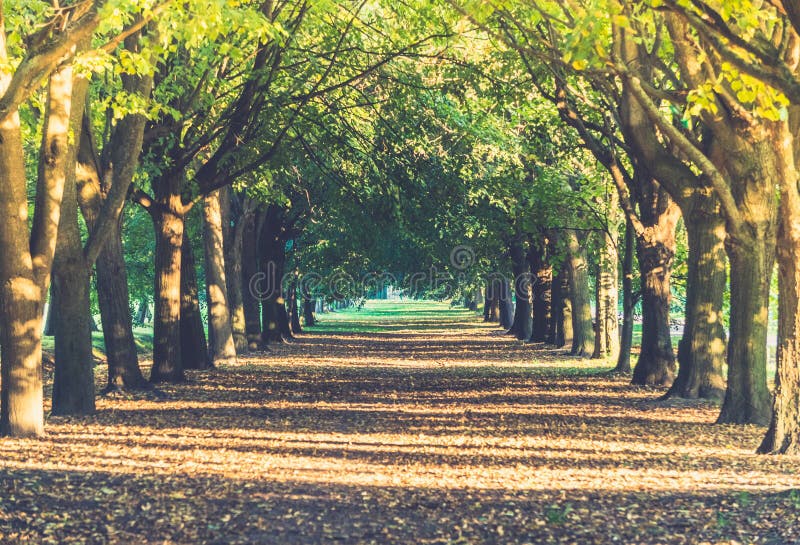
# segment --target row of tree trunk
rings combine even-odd
[[[725,335],[720,318],[725,280],[724,257],[724,231],[719,222],[710,221],[706,207],[695,207],[692,215],[684,218],[689,238],[688,278],[684,333],[678,348],[679,370],[676,377],[676,361],[672,346],[670,320],[670,286],[671,264],[675,249],[675,228],[680,212],[663,192],[653,193],[647,236],[638,236],[631,222],[627,222],[620,261],[616,242],[605,232],[594,235],[576,230],[551,231],[534,237],[515,237],[507,245],[512,265],[513,281],[501,276],[487,278],[484,301],[484,321],[497,322],[520,340],[546,343],[559,347],[570,346],[571,355],[596,358],[616,358],[616,372],[630,374],[634,384],[670,387],[666,396],[722,400],[725,392],[723,365],[725,358]],[[642,346],[636,365],[632,370],[630,359],[634,325],[634,307],[641,301],[642,315]],[[595,236],[597,251],[594,300],[596,312],[592,320],[589,276],[590,268],[586,253],[589,236]],[[620,328],[617,311],[620,267],[622,275],[622,323]],[[641,283],[638,292],[634,287],[634,251],[638,260]],[[513,287],[516,306],[511,305]]]
[[[619,327],[617,313],[618,283],[616,246],[608,235],[603,236],[599,262],[596,272],[595,304],[597,309],[596,320],[592,321],[589,281],[589,267],[585,247],[585,234],[574,230],[567,230],[559,233],[554,231],[526,240],[519,236],[509,241],[509,254],[511,259],[513,276],[510,280],[502,275],[487,278],[484,301],[484,321],[497,322],[509,333],[524,341],[551,344],[560,348],[569,344],[573,355],[600,358],[617,357],[620,347]],[[566,252],[558,268],[553,264],[559,244]]]
[[[126,269],[122,251],[121,224],[116,222],[97,259],[97,290],[108,363],[108,391],[151,389],[156,382],[183,382],[186,369],[209,369],[219,364],[235,362],[238,354],[263,349],[271,343],[288,341],[301,331],[301,317],[307,326],[315,323],[315,312],[324,311],[326,306],[308,295],[298,297],[297,274],[286,284],[286,243],[290,234],[284,209],[273,205],[257,211],[253,203],[232,194],[229,188],[222,188],[203,198],[202,225],[208,332],[207,339],[198,294],[197,265],[193,246],[185,227],[187,208],[181,203],[164,206],[170,199],[158,193],[161,202],[140,202],[153,219],[156,236],[153,319],[154,331],[153,365],[147,381],[139,366],[130,308]],[[94,410],[94,380],[91,355],[91,319],[88,301],[88,275],[85,296],[75,297],[76,291],[84,283],[71,284],[76,269],[86,271],[81,261],[73,267],[62,239],[80,237],[73,230],[63,229],[55,252],[59,266],[54,274],[52,302],[53,332],[56,337],[56,365],[53,399],[53,414],[87,414]],[[139,313],[143,318],[150,311],[146,303],[140,303]],[[102,178],[96,171],[92,175],[97,183]],[[85,149],[84,161],[89,162],[89,152]],[[63,286],[70,286],[66,295]]]

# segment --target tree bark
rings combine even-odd
[[[675,376],[675,361],[671,342],[669,312],[671,296],[670,289],[671,266],[675,248],[673,231],[672,237],[667,239],[639,239],[638,254],[642,287],[642,338],[640,355],[633,372],[632,383],[638,385],[661,386],[671,386]]]
[[[211,361],[215,365],[236,361],[236,350],[231,323],[231,317],[228,305],[228,291],[226,279],[222,207],[229,207],[229,202],[223,202],[223,195],[219,190],[211,193],[204,198],[203,215],[206,289],[207,297],[209,349]]]
[[[764,141],[755,144],[758,151],[754,153],[750,142],[741,145],[744,151],[738,154],[734,143],[723,153],[731,155],[726,162],[731,170],[739,173],[736,189],[743,222],[737,230],[728,229],[726,248],[730,266],[730,323],[727,353],[728,375],[727,388],[718,422],[766,425],[771,421],[770,398],[766,377],[769,293],[775,257],[776,233],[775,178],[768,174],[777,172],[772,160],[780,144]]]
[[[281,297],[276,303],[277,306],[279,327],[283,340],[290,340],[294,338],[291,327],[288,310],[286,306],[287,301],[285,297]]]
[[[514,275],[514,291],[516,302],[513,324],[508,332],[514,335],[520,340],[526,340],[530,338],[532,329],[531,278],[527,257],[521,241],[517,239],[511,242],[509,248],[512,261],[512,268]]]
[[[153,210],[156,244],[155,250],[154,309],[154,335],[153,364],[150,377],[150,382],[181,382],[186,380],[182,365],[181,320],[181,251],[184,228],[184,216],[174,211],[181,208],[180,195],[173,193],[167,201],[172,204],[172,210]]]
[[[238,353],[243,353],[248,350],[247,333],[245,314],[242,275],[242,254],[245,226],[248,221],[252,221],[252,214],[248,207],[236,207],[232,206],[235,196],[231,194],[228,200],[229,212],[229,218],[234,221],[234,226],[223,231],[225,235],[224,239],[226,282],[229,308],[231,317],[231,326],[235,347]],[[230,188],[226,187],[221,190],[230,192]]]
[[[568,268],[564,274],[562,280],[561,292],[562,296],[562,311],[563,315],[562,324],[562,334],[559,347],[564,347],[568,345],[572,347],[574,338],[573,317],[573,308],[570,287],[570,273]]]
[[[551,290],[551,318],[548,330],[547,343],[560,348],[564,346],[564,292],[561,287],[564,285],[566,268],[563,264],[554,277]]]
[[[304,322],[306,327],[310,327],[315,325],[316,321],[314,314],[316,303],[315,299],[303,298],[303,310]]]
[[[479,287],[475,288],[471,295],[466,296],[468,297],[466,306],[470,311],[477,312],[478,310],[479,301],[484,298]]]
[[[515,311],[513,304],[510,284],[507,278],[503,277],[500,281],[500,296],[498,304],[499,314],[499,320],[501,328],[506,329],[510,329],[513,323],[513,318]]]
[[[149,302],[145,297],[139,300],[137,308],[136,318],[135,323],[140,326],[145,325],[147,321],[149,313]]]
[[[285,266],[285,241],[283,237],[283,210],[277,206],[271,205],[264,213],[258,240],[260,269],[264,282],[260,288],[264,291],[261,295],[262,303],[262,344],[266,345],[272,342],[282,342],[292,338],[288,317],[285,306],[282,282]]]
[[[728,346],[728,384],[718,423],[748,423],[766,425],[770,422],[770,396],[766,381],[768,296],[773,265],[774,245],[768,242],[769,237],[755,235],[748,237],[741,237],[737,240],[728,239],[728,254],[730,262],[730,291],[731,295],[730,324],[730,338]]]
[[[730,326],[727,355],[728,371],[727,389],[718,422],[764,424],[770,421],[769,394],[766,383],[766,348],[770,277],[774,265],[778,201],[777,187],[784,188],[783,182],[788,178],[796,185],[797,173],[795,167],[785,168],[785,159],[792,151],[793,136],[780,134],[775,129],[786,129],[786,122],[769,121],[760,116],[744,117],[734,108],[714,111],[706,110],[702,114],[707,131],[701,148],[682,140],[679,135],[673,139],[684,153],[693,155],[695,165],[702,169],[721,204],[720,208],[725,217],[727,234],[726,246],[730,267],[730,291],[731,295]],[[664,19],[674,47],[675,59],[683,80],[694,86],[708,79],[701,52],[697,49],[686,20],[674,14],[667,14]],[[787,49],[787,54],[797,57],[796,43]],[[643,105],[649,105],[643,92],[637,95]],[[661,123],[659,128],[672,128],[666,123]],[[663,118],[656,114],[653,119],[664,122]]]
[[[772,413],[769,428],[758,450],[759,453],[787,454],[800,455],[800,222],[800,195],[796,182],[796,158],[784,150],[781,163],[780,207],[777,240],[778,283],[779,287],[777,366]],[[787,141],[791,138],[788,134],[784,134]],[[793,152],[800,154],[800,149]]]
[[[282,333],[283,328],[281,323],[280,306],[276,300],[266,300],[262,302],[262,345],[266,346],[271,343],[282,343],[286,341]]]
[[[724,256],[722,242],[724,229],[716,196],[706,188],[707,183],[690,170],[659,137],[653,119],[648,116],[641,102],[633,97],[634,91],[629,82],[625,82],[620,119],[627,139],[631,146],[639,172],[646,171],[668,190],[672,198],[681,208],[690,240],[689,246],[687,295],[684,333],[678,347],[679,372],[667,396],[705,397],[716,398],[724,384],[721,373],[724,350],[723,331],[720,322],[722,291],[724,287]],[[618,36],[626,62],[634,63],[642,58],[642,49],[622,31]],[[639,205],[644,211],[643,218],[653,220],[647,213],[656,207],[645,206]],[[687,50],[684,44],[679,46],[683,61]],[[657,196],[657,193],[642,192],[643,196]],[[692,70],[683,73],[691,79]]]
[[[771,130],[755,129],[738,131],[735,127],[731,133],[717,142],[711,156],[726,168],[732,179],[732,192],[737,204],[741,223],[734,229],[728,221],[726,247],[730,268],[730,321],[727,354],[728,374],[727,387],[718,423],[745,423],[768,425],[771,419],[771,398],[766,379],[769,294],[775,259],[778,199],[774,188],[790,177],[796,181],[797,172],[781,174],[781,153],[790,153],[791,146],[784,139],[774,137]]]
[[[129,306],[130,299],[119,220],[114,225],[98,257],[96,264],[96,277],[97,291],[108,369],[108,384],[105,391],[144,390],[152,388],[143,375],[139,366],[138,357]]]
[[[121,228],[121,217],[132,181],[139,164],[146,117],[137,113],[130,113],[119,120],[103,150],[103,158],[98,156],[91,128],[91,120],[87,114],[83,115],[78,147],[78,202],[89,233],[83,252],[88,266],[95,265],[97,290],[108,368],[108,385],[105,392],[126,389],[151,389],[152,385],[145,380],[140,370],[129,306],[130,298],[127,273],[123,252]],[[148,98],[152,92],[153,77],[133,74],[121,74],[122,86],[126,92]],[[126,50],[140,52],[140,32],[125,38]]]
[[[630,355],[632,348],[635,300],[633,286],[633,263],[635,240],[635,232],[630,220],[626,220],[625,244],[622,267],[623,303],[623,319],[620,342],[620,350],[614,372],[628,374],[632,372],[630,361]]]
[[[45,336],[54,336],[54,328],[55,326],[53,317],[54,313],[52,288],[51,284],[51,290],[48,304],[46,304],[45,320],[43,334]]]
[[[592,358],[616,358],[619,351],[619,327],[617,314],[618,302],[618,260],[615,244],[608,233],[601,233],[596,282],[596,302],[595,343]]]
[[[590,302],[588,275],[588,267],[585,248],[579,240],[577,233],[573,230],[567,230],[565,236],[568,242],[568,254],[566,262],[568,268],[569,288],[569,298],[571,303],[572,341],[571,355],[585,357],[591,356],[593,349],[593,329]]]
[[[63,172],[57,172],[66,155],[69,111],[47,109],[40,162],[49,172],[42,172],[37,183],[36,200],[33,227],[29,229],[25,160],[19,113],[15,110],[0,118],[0,250],[3,257],[0,261],[0,427],[0,435],[17,437],[35,437],[44,435],[41,337],[43,321],[42,315],[45,296],[49,288],[52,263],[56,241],[64,182]],[[6,90],[11,80],[11,74],[3,69],[0,73],[0,94]],[[0,60],[6,60],[5,33],[0,28]]]
[[[91,325],[90,321],[89,270],[83,257],[80,233],[78,223],[74,184],[69,184],[65,190],[53,275],[53,303],[58,309],[54,316],[55,354],[55,368],[52,395],[52,415],[86,415],[95,412],[94,364],[92,350]]]
[[[188,234],[184,230],[181,253],[180,288],[180,320],[181,368],[186,369],[192,369],[205,370],[213,367],[213,363],[210,357],[203,324],[202,316],[199,305],[196,267],[193,248]]]
[[[532,289],[532,303],[533,317],[531,335],[529,339],[532,342],[543,342],[547,340],[551,318],[552,286],[553,272],[552,267],[548,262],[547,247],[549,242],[545,239],[532,244],[530,254],[530,270],[533,282]]]
[[[498,322],[500,318],[499,313],[499,306],[501,290],[501,284],[499,279],[492,276],[486,282],[484,302],[484,322]]]
[[[595,268],[595,308],[594,331],[594,347],[592,353],[592,359],[600,359],[605,358],[608,348],[607,344],[606,325],[604,318],[607,312],[606,306],[607,302],[606,297],[604,292],[605,288],[604,283],[606,282],[603,278],[604,273],[603,270],[602,257],[598,256],[598,262]]]
[[[54,315],[55,366],[52,396],[52,415],[86,415],[95,412],[95,386],[89,285],[90,267],[84,256],[78,216],[77,189],[75,175],[77,143],[69,143],[67,147],[65,167],[65,180],[54,262],[52,287]],[[53,97],[53,83],[56,76],[62,76],[62,70],[51,76],[50,100],[73,102],[63,110],[69,111],[69,126],[73,133],[73,140],[79,140],[88,81],[81,78],[72,79],[72,70],[67,70],[69,82],[63,82],[62,97]]]
[[[726,281],[725,230],[724,222],[716,210],[705,211],[696,205],[693,212],[684,216],[689,246],[685,321],[683,335],[678,347],[679,368],[677,376],[667,395],[691,399],[702,398],[722,401],[725,391],[725,378],[723,372],[725,360],[725,331],[722,323],[723,309],[723,295]]]
[[[290,324],[292,333],[297,334],[302,333],[302,329],[300,321],[299,309],[297,291],[297,271],[295,271],[294,279],[289,288],[289,305],[290,313],[289,311]]]
[[[0,435],[16,437],[35,437],[44,435],[41,342],[43,291],[34,280],[30,260],[3,259],[6,264],[0,266],[0,280],[2,284],[2,310],[0,314],[0,345],[2,352],[2,411],[0,415]],[[21,185],[6,183],[13,173],[7,171],[6,175],[0,174],[0,214],[4,219],[5,226],[0,230],[0,251],[7,256],[18,256],[27,254],[27,207],[24,180],[21,176]],[[10,136],[7,122],[1,122],[0,130],[0,173],[9,164],[6,145]],[[6,198],[13,192],[16,199]]]
[[[260,347],[262,333],[261,329],[260,302],[253,290],[252,280],[256,278],[258,273],[256,227],[254,216],[245,217],[242,241],[242,260],[241,279],[243,302],[243,310],[245,318],[246,336],[249,350],[256,350]]]

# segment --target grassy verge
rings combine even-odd
[[[134,337],[138,353],[146,355],[152,353],[153,341],[153,332],[152,327],[138,327],[134,329]],[[92,332],[92,338],[93,350],[95,357],[102,359],[105,355],[105,346],[102,332]],[[54,352],[54,337],[50,336],[43,336],[42,341],[43,350],[50,353]]]

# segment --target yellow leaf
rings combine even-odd
[[[587,61],[583,59],[577,59],[571,63],[574,69],[580,71],[585,69],[588,65]]]

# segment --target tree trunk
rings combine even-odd
[[[775,378],[775,390],[771,422],[758,451],[760,453],[789,454],[800,455],[800,231],[797,219],[800,214],[800,195],[793,177],[786,175],[781,184],[781,199],[777,240],[777,251],[779,292],[777,370]],[[786,170],[792,173],[795,169],[793,161]]]
[[[623,320],[620,343],[620,350],[614,372],[628,374],[632,372],[630,361],[630,355],[632,348],[635,300],[633,288],[633,263],[635,239],[635,231],[629,219],[626,223],[625,238],[625,245],[622,265],[623,307]]]
[[[297,272],[295,271],[294,281],[292,283],[289,289],[289,293],[290,323],[292,333],[297,334],[302,333],[302,329],[300,321],[299,309],[297,293]]]
[[[777,211],[779,206],[775,187],[790,179],[792,186],[796,183],[797,173],[794,169],[788,171],[782,166],[784,159],[780,154],[790,154],[792,146],[787,143],[788,138],[775,138],[772,130],[749,130],[735,131],[726,141],[720,139],[712,155],[731,173],[733,194],[740,214],[740,225],[734,229],[728,224],[726,247],[730,268],[730,322],[727,352],[728,376],[726,392],[718,422],[766,425],[771,421],[771,401],[766,378],[769,294],[776,252],[776,231],[779,222]],[[795,217],[781,219],[781,221],[797,221]]]
[[[564,347],[563,331],[564,321],[564,308],[563,310],[564,300],[562,286],[564,284],[566,267],[562,264],[561,268],[555,276],[553,280],[551,291],[551,318],[548,329],[548,334],[546,342],[557,347]]]
[[[292,338],[285,306],[282,282],[285,265],[285,241],[282,237],[282,222],[283,210],[276,206],[270,206],[264,214],[258,240],[260,269],[264,282],[259,288],[263,292],[260,294],[262,301],[262,344],[266,345],[272,342],[281,342]]]
[[[279,309],[277,299],[264,299],[261,304],[262,318],[262,323],[261,327],[262,335],[261,341],[263,347],[271,343],[283,343],[284,339],[281,333],[281,328],[279,322]]]
[[[791,158],[795,130],[787,128],[787,122],[768,121],[759,115],[745,120],[737,111],[728,109],[712,113],[706,110],[704,122],[709,132],[701,151],[716,169],[718,196],[723,199],[727,233],[726,246],[730,267],[730,326],[727,355],[728,375],[726,394],[718,421],[722,423],[768,424],[770,420],[770,403],[766,380],[768,314],[770,281],[773,270],[778,219],[778,186],[781,196],[796,194],[797,168]],[[665,21],[674,46],[675,58],[685,80],[695,84],[708,77],[694,43],[687,39],[689,23],[674,14],[666,16]],[[786,55],[797,58],[796,42],[791,45]],[[796,217],[789,215],[781,220],[796,221]],[[792,191],[787,194],[787,179]],[[707,167],[703,171],[707,174],[712,170]]]
[[[135,322],[140,326],[142,326],[146,324],[149,312],[149,302],[145,297],[139,300],[137,309],[137,313]]]
[[[242,254],[245,224],[252,219],[252,214],[247,210],[243,210],[235,219],[235,226],[222,231],[227,234],[224,239],[225,257],[226,283],[229,307],[231,318],[231,326],[235,348],[240,354],[248,351],[247,332],[244,304],[242,274]],[[232,199],[227,199],[230,210],[229,217],[234,218],[233,209],[231,205]],[[223,188],[229,191],[231,188]]]
[[[0,362],[1,385],[0,434],[17,437],[43,435],[43,402],[41,358],[42,311],[49,284],[60,221],[60,216],[68,172],[74,171],[75,146],[69,144],[73,94],[73,77],[71,65],[67,63],[51,72],[40,152],[34,218],[30,231],[27,216],[28,209],[24,151],[19,114],[16,110],[5,112],[0,120],[0,214],[3,219],[0,228],[0,251],[4,257],[0,261]],[[10,81],[10,71],[0,71],[0,95],[5,91]],[[5,34],[0,29],[0,58],[6,59]]]
[[[511,288],[508,280],[504,276],[500,282],[500,291],[498,305],[500,327],[507,330],[510,329],[513,323],[513,318],[515,311],[512,300]]]
[[[0,331],[0,346],[2,350],[2,412],[0,416],[0,435],[16,437],[35,437],[44,435],[42,376],[41,330],[42,326],[42,291],[33,279],[31,267],[17,264],[17,259],[4,260],[15,263],[3,266],[2,283],[2,327]],[[7,223],[0,231],[0,250],[5,255],[24,255],[28,243],[27,236],[16,238],[23,227],[27,232],[27,222],[16,221],[27,214],[24,191],[24,179],[22,200],[16,202],[23,205],[26,212],[22,214],[20,206],[14,212],[6,205],[14,202],[5,198],[9,192],[0,189],[0,212]],[[9,134],[0,125],[0,141]],[[0,158],[0,171],[5,165],[5,158]],[[0,156],[7,152],[0,143]],[[16,213],[12,226],[9,220]]]
[[[548,262],[547,250],[548,246],[547,241],[540,241],[541,247],[533,244],[529,255],[530,259],[530,270],[533,282],[532,291],[533,320],[530,341],[535,342],[545,342],[547,339],[551,317],[552,289],[552,280],[553,276],[552,267]]]
[[[477,312],[478,310],[479,301],[483,298],[480,288],[475,288],[471,295],[468,295],[467,307],[470,311]]]
[[[500,319],[499,296],[496,296],[492,298],[490,302],[490,306],[488,314],[488,321],[494,323],[499,323]]]
[[[105,391],[138,390],[153,388],[143,376],[139,365],[129,306],[129,292],[126,267],[124,259],[119,220],[113,227],[113,232],[109,234],[96,262],[96,284],[108,369],[108,384]]]
[[[192,369],[205,370],[213,367],[213,363],[210,357],[203,324],[202,316],[199,305],[196,266],[192,244],[188,235],[184,230],[181,253],[180,290],[180,327],[181,365],[182,369]]]
[[[109,141],[104,145],[102,159],[98,156],[92,133],[90,116],[84,112],[78,143],[78,200],[89,234],[84,250],[88,268],[95,264],[97,290],[108,368],[108,385],[105,391],[128,389],[151,389],[152,385],[145,380],[140,370],[129,305],[130,301],[127,272],[123,252],[121,229],[121,217],[132,181],[138,167],[146,118],[138,113],[129,113],[116,123]],[[126,92],[148,99],[151,93],[153,82],[152,76],[121,74],[122,86]],[[140,32],[126,37],[124,42],[126,50],[140,52]]]
[[[726,281],[725,231],[724,222],[715,209],[706,213],[700,209],[684,218],[689,245],[685,321],[683,335],[678,346],[679,375],[666,395],[693,399],[700,398],[722,400],[725,392],[725,378],[723,372],[725,360],[725,331],[722,323],[723,309],[723,295]]]
[[[499,305],[502,287],[500,278],[490,277],[486,282],[484,302],[484,322],[498,322],[500,318]]]
[[[57,308],[54,318],[55,350],[55,368],[52,395],[52,415],[86,415],[95,412],[95,390],[90,317],[89,274],[83,254],[77,215],[77,203],[75,199],[75,184],[69,184],[65,190],[53,275],[53,303]]]
[[[718,423],[747,423],[765,425],[770,423],[770,394],[767,387],[766,374],[769,289],[774,259],[774,241],[767,236],[754,234],[750,236],[742,236],[734,239],[729,235],[727,247],[730,265],[730,291],[731,295],[730,326],[728,349],[728,383]]]
[[[246,336],[249,350],[256,350],[260,347],[262,333],[261,328],[261,312],[259,299],[254,292],[252,282],[258,275],[257,251],[255,216],[245,217],[245,223],[243,228],[242,245],[241,279],[243,310],[245,319]]]
[[[90,265],[85,258],[79,222],[76,171],[77,149],[82,128],[83,112],[89,81],[76,77],[73,83],[70,70],[70,96],[65,97],[72,103],[68,108],[71,136],[65,173],[65,181],[54,263],[53,286],[55,366],[52,395],[52,415],[86,415],[95,412],[95,389],[90,296]]]
[[[598,359],[605,358],[608,348],[606,343],[607,339],[605,328],[607,324],[603,318],[606,313],[606,298],[604,294],[604,288],[602,257],[598,256],[598,262],[595,268],[595,308],[594,331],[594,346],[592,354],[592,359]]]
[[[74,171],[76,144],[70,144],[69,161],[73,166],[66,176],[53,269],[52,298],[55,344],[55,368],[52,395],[52,415],[86,415],[95,412],[95,389],[89,285],[90,269],[84,257],[78,215],[77,189]],[[82,111],[74,106],[70,118],[70,127],[75,131],[81,131]],[[82,105],[85,99],[86,82],[76,83],[72,98]],[[79,132],[74,136],[79,139]]]
[[[214,365],[236,361],[236,350],[231,323],[231,317],[228,305],[228,292],[224,258],[225,254],[223,233],[222,206],[228,207],[230,203],[222,202],[220,190],[211,193],[204,198],[203,214],[205,265],[205,273],[207,296],[209,349],[211,360]]]
[[[280,331],[283,339],[290,340],[294,338],[291,328],[288,310],[287,311],[286,302],[287,302],[285,297],[281,297],[276,303],[278,312],[278,322]]]
[[[588,267],[585,248],[578,239],[577,233],[573,230],[566,230],[566,236],[568,243],[568,255],[566,259],[566,264],[568,268],[569,288],[569,297],[571,305],[572,341],[571,355],[585,357],[589,357],[593,350],[593,331],[589,290]]]
[[[184,228],[183,216],[171,211],[153,211],[156,243],[155,251],[154,310],[153,364],[150,378],[150,382],[181,382],[185,380],[182,364],[181,321],[181,251]],[[172,201],[177,200],[180,207],[180,195],[172,195]]]
[[[53,301],[52,286],[48,304],[46,304],[45,320],[43,334],[45,336],[54,336],[54,329],[55,325],[53,317],[54,313]]]
[[[674,235],[665,241],[654,239],[639,239],[638,252],[642,288],[642,338],[640,355],[633,372],[632,383],[638,385],[661,386],[671,386],[675,376],[675,361],[671,342],[669,312],[671,296],[670,289],[671,265],[674,254]]]
[[[313,299],[303,298],[303,313],[305,326],[308,327],[314,326],[316,321],[315,318],[314,313],[316,305],[316,301]]]
[[[528,340],[531,335],[532,326],[531,285],[531,276],[528,261],[521,241],[517,240],[511,242],[510,247],[510,251],[514,276],[514,286],[516,303],[513,323],[509,331],[510,334],[514,334],[519,340]]]
[[[596,283],[596,306],[595,341],[592,358],[616,358],[619,351],[619,327],[617,314],[618,302],[618,277],[617,270],[618,264],[616,247],[608,233],[602,233],[601,238]]]

